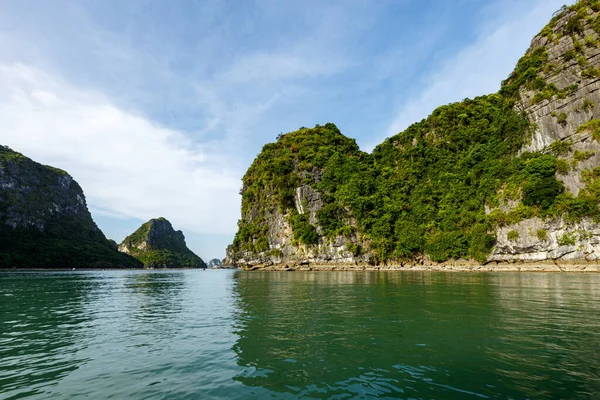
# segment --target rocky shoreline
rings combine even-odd
[[[560,263],[556,264],[546,263],[504,263],[498,264],[492,263],[484,265],[464,263],[465,264],[415,265],[378,265],[335,264],[281,265],[258,265],[238,268],[232,267],[219,269],[251,271],[355,271],[409,271],[432,272],[569,272],[600,273],[600,264],[572,263]],[[174,270],[207,270],[199,268],[170,268],[150,269],[106,267],[102,268],[29,268],[25,269],[17,268],[0,268],[0,272],[42,272],[46,271],[69,272],[110,271],[114,270],[133,271],[150,271],[155,270],[159,271]]]
[[[5,272],[44,272],[48,271],[65,272],[79,272],[102,271],[169,271],[192,270],[209,270],[209,268],[194,268],[188,267],[166,268],[141,268],[119,267],[97,267],[99,268],[90,267],[88,268],[83,267],[79,268],[0,268],[0,273]]]
[[[593,272],[597,273],[600,272],[600,264],[596,263],[571,263],[567,262],[555,263],[489,263],[484,265],[466,262],[464,263],[447,263],[436,265],[423,265],[419,264],[411,265],[378,265],[336,264],[317,264],[289,265],[285,264],[277,265],[258,265],[243,267],[241,268],[246,271],[415,271],[438,272]]]

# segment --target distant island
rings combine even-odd
[[[207,268],[206,263],[198,256],[188,249],[183,232],[174,230],[170,222],[161,216],[160,218],[152,219],[145,223],[133,233],[125,238],[122,243],[118,246],[119,251],[130,255],[142,262],[145,268]]]
[[[580,270],[596,269],[600,255],[600,90],[600,8],[597,2],[583,1],[561,9],[532,41],[531,46],[507,79],[502,82],[500,92],[439,107],[427,118],[379,144],[370,154],[361,151],[354,140],[344,136],[332,122],[279,135],[275,143],[266,144],[243,178],[241,215],[238,232],[228,249],[226,262],[248,269],[265,269],[414,266],[431,268],[493,266],[499,263],[531,263],[553,268],[575,263]]]

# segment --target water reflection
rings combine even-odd
[[[87,273],[0,274],[0,398],[32,395],[39,398],[147,398],[359,398],[363,397],[440,398],[594,398],[599,391],[600,305],[600,275],[534,274],[451,274],[366,272],[362,273],[336,272],[253,273],[226,271],[96,271]]]
[[[137,307],[132,316],[141,321],[148,320],[148,322],[172,318],[182,311],[183,307],[182,302],[182,290],[184,287],[184,276],[182,271],[156,272],[148,271],[143,273],[134,273],[125,277],[125,287],[126,291],[131,293],[130,299]]]
[[[576,393],[583,397],[594,398],[600,391],[600,359],[594,356],[600,349],[599,321],[600,313],[600,287],[597,275],[566,274],[499,274],[494,277],[498,307],[496,311],[500,320],[497,335],[498,345],[489,349],[490,356],[498,361],[497,371],[504,381],[509,382],[529,397],[570,398]],[[528,371],[527,379],[523,379],[521,371],[514,369],[515,364]],[[518,351],[506,351],[517,347]]]
[[[244,371],[234,378],[246,386],[267,389],[283,396],[307,396],[320,398],[357,396],[431,398],[487,397],[492,398],[587,398],[598,392],[599,361],[589,357],[600,349],[599,279],[596,275],[423,273],[398,272],[270,273],[238,272],[236,288],[238,311],[236,319],[238,340],[233,348]]]
[[[90,318],[84,313],[85,304],[95,288],[94,281],[87,278],[85,274],[60,274],[46,275],[42,273],[1,273],[0,278],[0,393],[7,398],[24,396],[44,393],[45,387],[57,381],[83,365],[87,360],[77,355],[84,346],[82,339],[90,322]]]
[[[232,383],[242,387],[231,379],[237,369],[231,349],[235,337],[229,330],[231,326],[231,273],[222,274],[199,271],[92,271],[85,278],[94,280],[80,305],[70,302],[69,274],[61,276],[55,272],[47,274],[54,279],[53,286],[65,287],[55,295],[65,299],[65,311],[86,316],[75,336],[55,352],[63,360],[78,360],[86,362],[59,374],[47,375],[42,364],[27,364],[31,356],[46,360],[55,356],[50,349],[36,347],[35,343],[6,362],[0,359],[0,366],[27,366],[13,372],[0,392],[0,397],[24,393],[28,387],[36,388],[40,398],[141,398],[145,399],[184,398],[230,398]],[[36,278],[10,286],[2,284],[5,293],[21,298],[25,287],[39,285]],[[48,335],[48,343],[59,341],[64,333],[60,328],[61,323],[57,322],[59,328],[40,330],[40,335]],[[10,336],[21,335],[24,328],[10,325]],[[27,291],[28,295],[36,297],[35,291]],[[9,349],[14,343],[5,343]]]
[[[402,393],[418,396],[432,372],[429,366],[448,367],[452,360],[468,356],[471,351],[460,338],[465,336],[464,327],[452,317],[456,310],[470,309],[468,313],[472,318],[486,317],[491,299],[486,293],[485,275],[470,276],[465,281],[457,281],[453,275],[406,274],[334,272],[297,274],[283,273],[239,273],[237,287],[240,311],[238,333],[240,337],[234,349],[238,353],[240,365],[247,367],[246,372],[235,378],[248,385],[265,387],[285,393],[294,387],[298,395],[320,397],[319,393],[381,396]],[[444,346],[448,359],[441,365],[436,359],[439,346]],[[480,300],[476,305],[469,300],[474,296]]]

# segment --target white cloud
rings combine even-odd
[[[62,168],[70,172],[83,188],[91,208],[110,216],[136,217],[143,220],[164,215],[178,227],[190,229],[200,233],[233,234],[238,217],[240,172],[229,170],[227,155],[212,157],[207,146],[193,142],[183,133],[158,126],[141,117],[117,108],[101,94],[75,88],[60,79],[39,69],[21,64],[0,64],[0,142],[38,161]]]
[[[400,106],[396,115],[389,124],[385,133],[385,137],[392,136],[402,131],[412,124],[428,116],[438,106],[462,100],[467,97],[474,97],[491,93],[499,89],[501,81],[507,78],[519,57],[523,55],[533,37],[549,20],[553,12],[563,4],[564,0],[538,0],[536,5],[525,12],[519,7],[515,8],[507,6],[494,21],[490,21],[491,15],[495,10],[490,9],[482,20],[486,24],[481,26],[476,39],[472,44],[441,63],[434,73],[426,77],[423,89],[418,92],[415,99],[410,99]],[[369,150],[382,141],[383,137],[379,137],[366,146]],[[503,7],[506,3],[498,2]]]

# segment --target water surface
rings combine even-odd
[[[597,398],[600,388],[600,274],[373,272],[288,272],[188,271],[129,271],[0,273],[0,398],[220,398],[404,398],[423,399],[514,398]]]

